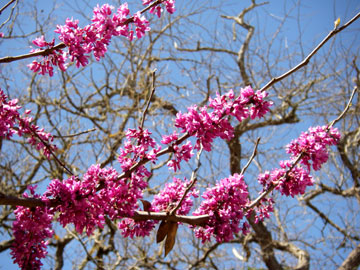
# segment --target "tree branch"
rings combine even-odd
[[[360,11],[358,14],[354,16],[354,17],[341,27],[337,28],[336,27],[331,31],[329,33],[313,50],[303,61],[293,68],[278,77],[275,77],[270,80],[267,84],[259,90],[263,92],[274,84],[282,80],[298,70],[304,66],[307,65],[310,60],[325,43],[332,37],[346,28],[358,19],[360,18]]]

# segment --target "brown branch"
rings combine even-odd
[[[342,26],[338,28],[334,27],[335,28],[331,31],[329,33],[313,50],[303,61],[293,68],[278,77],[275,77],[270,80],[267,84],[260,89],[260,91],[264,91],[270,87],[274,84],[282,80],[298,70],[304,66],[307,65],[310,60],[325,43],[331,38],[338,33],[346,28],[358,19],[360,18],[360,12],[356,15],[350,20]]]
[[[35,52],[21,55],[15,56],[9,56],[1,58],[0,59],[0,63],[7,63],[15,61],[21,60],[38,56],[45,56],[51,54],[53,51],[65,48],[67,46],[62,42],[53,47]]]
[[[349,109],[351,106],[353,98],[358,89],[356,85],[353,89],[352,93],[346,106],[342,113],[328,125],[328,129],[329,129],[339,121],[340,121]]]
[[[244,21],[244,16],[250,11],[256,7],[263,5],[268,3],[269,2],[265,2],[258,4],[255,3],[255,0],[252,0],[252,4],[247,8],[243,9],[241,13],[236,17],[237,16],[228,16],[222,15],[221,17],[234,20],[235,22],[248,31],[248,32],[244,41],[240,49],[237,54],[237,62],[240,72],[241,78],[243,79],[244,85],[251,85],[251,82],[249,77],[246,71],[245,58],[245,54],[248,50],[249,45],[252,37],[254,33],[254,26],[253,26],[249,24]]]
[[[299,248],[293,244],[288,242],[283,242],[274,240],[272,244],[276,249],[288,252],[298,258],[298,262],[295,268],[291,269],[298,270],[308,270],[310,266],[310,256],[308,252]]]
[[[252,161],[255,157],[257,155],[257,151],[258,145],[260,141],[260,137],[258,137],[255,145],[254,148],[253,152],[250,158],[247,163],[242,170],[240,174],[243,175],[244,175],[245,172],[250,165]]]
[[[95,131],[96,131],[96,128],[91,128],[93,129],[90,129],[83,131],[73,134],[65,135],[53,135],[54,138],[70,138],[79,136],[85,134]]]
[[[357,269],[357,268],[360,264],[360,243],[348,256],[343,262],[341,266],[337,269],[340,270],[350,270]]]
[[[10,1],[6,4],[0,9],[0,16],[4,10],[10,5],[17,0],[12,0]]]
[[[360,237],[356,236],[351,236],[350,233],[349,235],[345,229],[343,229],[336,224],[315,206],[309,201],[305,201],[306,205],[319,215],[324,222],[329,224],[337,230],[346,237],[350,239],[354,239],[355,240],[360,241]]]
[[[143,112],[140,125],[140,128],[143,129],[145,119],[150,103],[155,92],[155,84],[156,76],[155,74],[156,70],[155,68],[152,72],[152,87],[149,98],[147,102],[146,106]]]
[[[190,225],[195,225],[199,226],[204,225],[209,218],[209,215],[192,216],[172,215],[171,216],[165,212],[156,212],[140,211],[136,211],[134,216],[129,217],[136,221],[151,220],[149,219],[156,220],[165,220],[169,221],[186,223]],[[29,207],[43,207],[47,206],[45,202],[38,198],[23,198],[25,197],[19,198],[14,196],[6,195],[0,192],[0,205],[22,206]],[[50,200],[49,207],[55,207],[61,204],[61,202],[54,200]]]

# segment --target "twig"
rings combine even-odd
[[[155,68],[152,72],[152,87],[149,98],[148,98],[146,106],[143,112],[141,121],[140,128],[143,129],[145,119],[146,115],[147,112],[153,96],[155,91],[155,84],[156,76],[155,74],[157,70]]]
[[[0,9],[0,16],[4,10],[10,5],[17,0],[12,0],[10,1],[6,4]]]
[[[245,172],[251,163],[253,159],[254,159],[257,154],[257,148],[260,141],[260,137],[258,137],[256,143],[252,154],[250,158],[245,166],[246,167],[242,167],[244,168],[242,169],[240,174],[243,175],[244,175]]]
[[[38,56],[45,56],[51,54],[53,51],[65,48],[67,46],[62,42],[53,47],[42,50],[40,50],[36,52],[26,54],[15,56],[9,56],[1,58],[0,59],[0,63],[7,63],[20,60]]]
[[[341,114],[329,124],[327,128],[328,130],[339,121],[340,121],[343,116],[344,116],[351,106],[353,98],[355,94],[358,89],[356,85],[353,90],[349,100],[345,108]]]
[[[199,169],[201,165],[200,157],[203,150],[202,144],[201,147],[197,154],[196,161],[197,159],[197,165],[195,169],[192,173],[191,179],[189,184],[186,188],[184,193],[182,197],[178,203],[175,208],[174,208],[170,211],[170,215],[174,215],[176,212],[181,206],[181,205],[189,191],[190,191],[195,184],[197,180],[197,172]]]
[[[296,71],[306,65],[307,65],[310,60],[317,52],[328,40],[339,32],[345,29],[346,28],[355,21],[360,18],[360,12],[356,15],[350,20],[342,26],[338,28],[334,27],[335,28],[331,31],[329,33],[313,50],[303,61],[293,68],[281,75],[282,76],[272,78],[267,84],[260,89],[260,91],[264,91],[279,81],[280,81]]]
[[[95,131],[96,131],[96,128],[91,128],[93,129],[88,129],[88,130],[73,134],[65,135],[55,135],[52,137],[57,138],[69,138],[78,136],[88,133]]]
[[[9,22],[14,12],[14,10],[17,5],[18,1],[17,0],[16,3],[14,5],[11,9],[9,17],[0,25],[0,28],[2,28],[5,24]],[[14,0],[9,2],[1,9],[0,14],[1,16],[2,11],[6,9],[12,2],[15,2]]]

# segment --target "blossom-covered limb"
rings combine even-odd
[[[29,115],[31,111],[27,109],[24,114],[25,115],[21,115],[19,111],[22,107],[18,105],[18,100],[16,99],[8,100],[8,98],[0,88],[0,137],[4,137],[8,139],[15,134],[21,137],[21,136],[25,135],[29,136],[28,142],[37,148],[37,150],[42,150],[45,156],[49,159],[51,155],[55,156],[54,152],[57,148],[55,144],[53,144],[53,137],[50,133],[44,132],[44,129],[40,129],[37,125],[31,123],[33,119],[27,115]]]

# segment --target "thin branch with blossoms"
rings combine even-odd
[[[293,162],[291,166],[286,172],[284,176],[280,178],[276,183],[272,182],[268,188],[264,191],[255,199],[247,206],[247,210],[251,210],[257,206],[258,206],[260,202],[276,188],[283,181],[288,181],[289,174],[302,159],[306,153],[305,152],[301,152]],[[333,126],[333,125],[339,121],[345,116],[346,112],[350,109],[354,96],[357,91],[357,87],[354,87],[350,97],[346,106],[340,115],[329,124],[328,124],[326,128],[326,132],[328,133]]]
[[[8,56],[1,58],[0,59],[0,63],[8,63],[21,60],[38,56],[47,56],[53,52],[54,51],[55,51],[66,48],[66,45],[62,42],[50,48],[45,49],[30,53],[16,56]]]
[[[29,127],[29,130],[30,128],[32,134],[39,139],[44,146],[44,147],[48,153],[50,153],[58,164],[70,175],[72,176],[74,175],[70,169],[66,167],[66,166],[56,155],[53,150],[53,147],[43,140],[43,139],[38,133],[34,131],[32,127]]]
[[[0,59],[0,63],[7,63],[15,61],[21,60],[38,56],[43,56],[45,57],[50,55],[57,51],[58,51],[67,47],[68,45],[63,42],[50,46],[48,48],[35,51],[30,53],[17,56],[9,56],[1,58]],[[159,5],[163,3],[164,2],[174,2],[171,0],[159,0],[153,1],[155,2],[143,0],[144,5],[145,4],[149,4],[149,5],[140,11],[136,12],[135,15],[129,18],[122,22],[121,21],[121,26],[126,26],[131,23],[135,23],[135,21],[139,14],[143,14],[149,10],[151,11],[150,12]],[[167,5],[167,8],[168,12],[174,12],[175,10],[172,5]],[[156,14],[159,16],[159,13]]]

